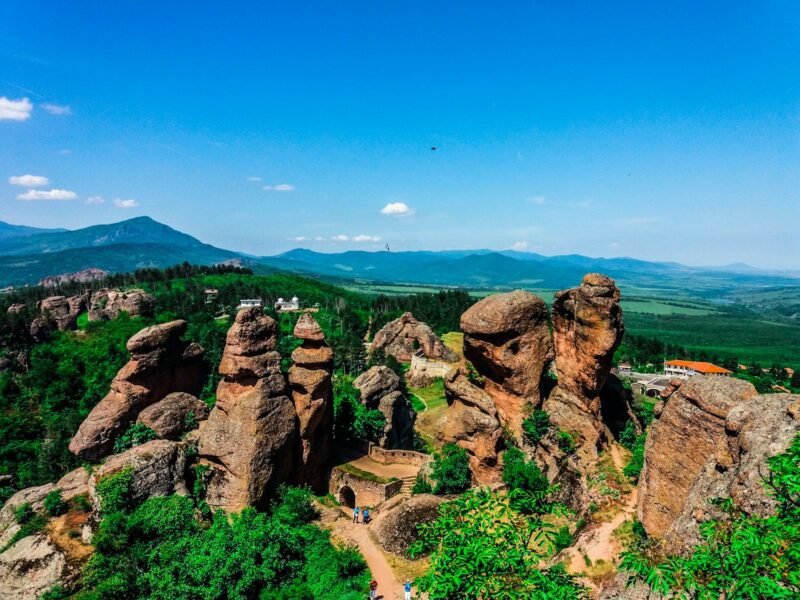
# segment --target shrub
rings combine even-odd
[[[432,476],[436,483],[434,494],[443,495],[460,493],[469,489],[471,482],[471,475],[468,456],[466,450],[454,444],[445,444],[441,451],[435,454],[432,469]]]
[[[561,526],[558,530],[553,540],[554,545],[557,553],[564,549],[570,546],[573,542],[573,538],[567,526]]]
[[[573,437],[570,433],[563,431],[559,431],[557,438],[558,447],[567,454],[571,454],[575,451],[576,447],[575,441]]]
[[[64,501],[60,490],[53,490],[44,499],[43,504],[45,511],[52,517],[56,517],[63,514],[67,511],[67,505]]]
[[[428,494],[433,492],[433,488],[429,480],[425,476],[422,472],[418,472],[413,485],[411,492],[413,495],[420,494]]]
[[[523,422],[522,426],[525,437],[532,444],[537,444],[550,428],[551,424],[548,413],[540,409],[535,409]]]
[[[119,512],[126,512],[133,507],[131,495],[132,475],[132,468],[128,467],[116,473],[106,476],[100,479],[96,487],[97,493],[100,499],[100,511],[102,514]]]
[[[480,388],[484,388],[485,384],[485,377],[481,376],[475,368],[470,362],[466,362],[466,375],[469,382],[476,386]]]
[[[142,444],[157,438],[156,432],[142,423],[133,423],[115,442],[113,450],[115,454],[123,452],[131,448]]]
[[[518,489],[530,492],[542,492],[547,490],[549,485],[547,479],[542,473],[535,461],[527,461],[523,452],[517,448],[512,448],[503,453],[503,481],[508,485],[510,489]]]
[[[28,523],[33,517],[35,513],[30,503],[26,502],[16,508],[14,512],[16,522],[21,525]]]

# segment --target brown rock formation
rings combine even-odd
[[[445,392],[449,406],[437,425],[437,439],[443,443],[454,443],[464,448],[469,453],[470,467],[478,484],[489,484],[499,482],[501,477],[499,458],[499,454],[503,447],[503,431],[493,399],[485,391],[469,382],[466,376],[460,370],[453,370],[445,380]]]
[[[36,533],[20,540],[0,555],[0,595],[5,600],[36,600],[57,585],[64,585],[76,577],[78,568],[68,563],[66,556],[60,551],[45,533]]]
[[[601,393],[608,377],[614,352],[621,341],[624,331],[619,291],[613,280],[605,276],[593,273],[585,276],[579,287],[557,293],[553,305],[553,334],[555,345],[558,386],[544,404],[554,425],[577,436],[580,453],[589,458],[596,456],[596,449],[608,438],[608,429],[601,416]],[[606,406],[608,414],[628,414],[627,406]],[[607,401],[616,404],[625,404],[625,397],[618,394],[609,394]]]
[[[96,460],[110,453],[115,440],[136,418],[141,411],[171,393],[180,391],[195,395],[200,392],[203,382],[203,350],[199,345],[182,341],[181,336],[186,332],[186,321],[180,320],[145,328],[130,338],[126,346],[132,358],[118,373],[112,382],[108,395],[96,405],[81,425],[69,447],[72,452],[86,460]]]
[[[400,390],[400,379],[392,370],[384,366],[374,366],[354,380],[354,385],[361,393],[362,402],[370,409],[378,409],[384,414],[386,421],[383,435],[378,442],[379,446],[389,449],[409,449],[413,447],[413,428],[416,418],[416,414],[409,402]]]
[[[485,390],[493,400],[501,422],[518,437],[522,435],[521,422],[530,409],[541,406],[541,386],[543,376],[554,355],[547,320],[547,307],[541,299],[531,293],[519,290],[513,292],[488,296],[468,309],[461,317],[461,328],[464,333],[464,355],[485,379]]]
[[[454,362],[458,360],[453,352],[447,348],[441,340],[428,325],[415,319],[411,313],[407,312],[397,319],[391,321],[375,334],[371,348],[384,350],[387,355],[391,355],[401,362],[410,362],[413,354],[420,348],[426,357],[438,359],[448,362]]]
[[[124,291],[112,289],[102,289],[93,293],[89,305],[89,321],[103,321],[115,319],[122,310],[132,317],[141,316],[153,316],[155,306],[155,298],[141,289],[135,289]]]
[[[288,378],[295,410],[299,423],[299,443],[296,482],[310,485],[316,491],[322,493],[326,488],[325,467],[331,452],[333,429],[333,404],[331,375],[333,367],[333,352],[325,342],[321,329],[310,313],[304,313],[298,320],[294,329],[294,337],[303,340],[302,345],[295,349],[292,354],[293,366],[289,369]]]
[[[260,306],[239,311],[229,332],[219,371],[224,376],[217,389],[217,401],[200,436],[199,451],[202,462],[213,468],[207,490],[207,501],[212,508],[222,508],[228,511],[237,511],[247,506],[260,504],[280,483],[290,479],[297,432],[297,418],[292,401],[286,394],[286,385],[280,369],[281,356],[274,350],[276,342],[276,321],[262,314]]]
[[[710,458],[724,454],[728,449],[725,421],[734,408],[753,399],[757,394],[755,388],[748,382],[731,378],[696,376],[683,383],[667,401],[659,418],[653,423],[646,443],[644,465],[640,479],[638,501],[638,517],[650,535],[663,538],[682,511],[688,495]]]
[[[373,530],[377,541],[384,550],[405,557],[408,549],[418,538],[417,525],[429,522],[438,517],[439,507],[447,499],[429,494],[415,495],[378,516],[373,525]]]
[[[163,399],[147,407],[139,413],[137,421],[152,429],[160,438],[178,440],[187,430],[187,421],[191,412],[195,421],[203,421],[208,417],[209,409],[205,402],[190,394],[182,392],[175,392],[168,395]]]
[[[14,303],[9,306],[6,313],[10,315],[15,314],[19,314],[25,311],[27,305],[18,303]]]
[[[125,469],[130,469],[131,477],[130,500],[135,503],[139,503],[151,497],[175,494],[185,495],[187,492],[184,479],[186,463],[184,448],[182,444],[166,440],[154,440],[132,448],[122,453],[111,456],[108,460],[93,473],[89,480],[89,492],[96,507],[100,507],[103,499],[98,497],[97,484],[104,478],[115,474]]]
[[[51,296],[37,303],[38,316],[32,321],[30,331],[33,338],[37,340],[43,339],[46,334],[54,328],[60,331],[73,330],[77,328],[77,320],[80,314],[87,309],[87,296],[74,296],[69,298],[62,296]]]
[[[43,502],[46,496],[56,488],[55,484],[49,483],[44,485],[21,490],[17,492],[9,498],[0,510],[0,548],[5,547],[10,540],[20,529],[20,525],[16,522],[15,515],[16,510],[22,505],[26,503],[30,504],[34,511],[38,511],[43,509]]]

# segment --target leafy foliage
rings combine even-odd
[[[429,480],[422,472],[418,472],[411,490],[412,494],[429,494],[433,492],[433,488]]]
[[[155,431],[143,423],[134,423],[115,441],[113,450],[115,454],[123,452],[129,449],[155,439],[158,437]]]
[[[456,494],[463,492],[469,488],[471,483],[471,475],[468,457],[466,450],[454,444],[445,444],[440,451],[435,454],[432,466],[432,476],[436,483],[434,493],[438,495]]]
[[[60,490],[53,490],[44,498],[43,505],[47,514],[52,517],[56,517],[63,514],[67,511],[67,504],[63,499]]]
[[[702,542],[686,556],[660,556],[652,543],[642,539],[634,550],[623,555],[621,568],[629,573],[631,581],[640,580],[659,593],[673,592],[701,600],[772,599],[797,598],[800,594],[800,433],[794,439],[788,451],[768,460],[772,475],[765,484],[778,503],[775,514],[766,518],[746,514],[736,508],[732,500],[728,499],[712,501],[727,515],[724,519],[710,521],[701,525]]]
[[[334,374],[334,436],[337,440],[346,441],[361,439],[377,442],[383,434],[387,419],[379,409],[368,409],[361,401],[360,391],[353,384],[353,377],[340,371]]]
[[[540,440],[547,432],[551,426],[551,424],[548,413],[541,409],[534,409],[530,415],[522,423],[523,432],[527,440],[532,444],[537,444]]]
[[[539,569],[540,561],[551,553],[553,530],[537,516],[532,518],[513,509],[508,497],[483,489],[470,491],[456,499],[440,505],[438,518],[431,522],[418,526],[420,537],[409,551],[413,558],[430,553],[430,568],[417,582],[418,588],[428,593],[430,600],[448,600],[452,598],[475,600],[487,598],[500,599],[567,600],[586,598],[586,591],[560,565],[547,569]]]

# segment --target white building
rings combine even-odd
[[[672,360],[664,362],[664,375],[674,377],[685,379],[697,375],[730,376],[733,372],[708,362],[680,360]]]
[[[253,299],[240,299],[240,303],[238,309],[248,308],[253,307],[258,307],[262,306],[262,298],[255,298]]]
[[[298,297],[294,296],[291,300],[287,301],[280,297],[276,302],[274,306],[276,310],[281,311],[295,311],[300,309],[300,302]]]

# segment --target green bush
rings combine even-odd
[[[516,489],[528,492],[542,492],[547,490],[549,486],[548,480],[542,473],[535,461],[527,461],[523,452],[517,448],[512,448],[503,453],[503,481],[508,485],[510,489]]]
[[[105,476],[98,481],[96,488],[97,493],[100,499],[100,512],[103,514],[126,512],[134,507],[131,496],[131,489],[133,477],[131,467],[127,467],[117,473]]]
[[[115,441],[113,450],[115,454],[123,452],[133,447],[140,445],[157,438],[156,432],[146,425],[142,423],[134,423]]]
[[[536,409],[522,422],[523,431],[525,438],[532,444],[537,444],[550,428],[551,424],[548,413],[540,409]]]
[[[45,497],[43,503],[44,509],[51,517],[55,517],[64,514],[68,509],[67,505],[64,501],[60,490],[54,490]]]
[[[383,434],[387,419],[379,409],[368,409],[361,401],[360,391],[353,384],[353,377],[342,372],[337,372],[334,376],[334,435],[338,440],[345,441],[360,439],[377,442]]]
[[[568,547],[572,544],[573,540],[572,536],[567,526],[561,526],[558,530],[553,540],[553,543],[557,553],[564,549]]]
[[[435,454],[432,466],[432,476],[436,483],[434,493],[438,495],[456,494],[466,491],[471,486],[471,475],[468,456],[466,450],[455,444],[445,444],[439,452]]]
[[[576,444],[574,438],[570,433],[563,431],[559,431],[557,438],[557,442],[558,446],[561,450],[567,454],[572,454],[576,448]]]
[[[27,523],[34,517],[35,513],[30,503],[26,502],[17,507],[14,512],[16,522],[21,525],[23,525]]]
[[[433,488],[429,480],[425,476],[422,472],[418,472],[415,479],[411,492],[413,495],[422,494],[429,494],[433,492]]]

